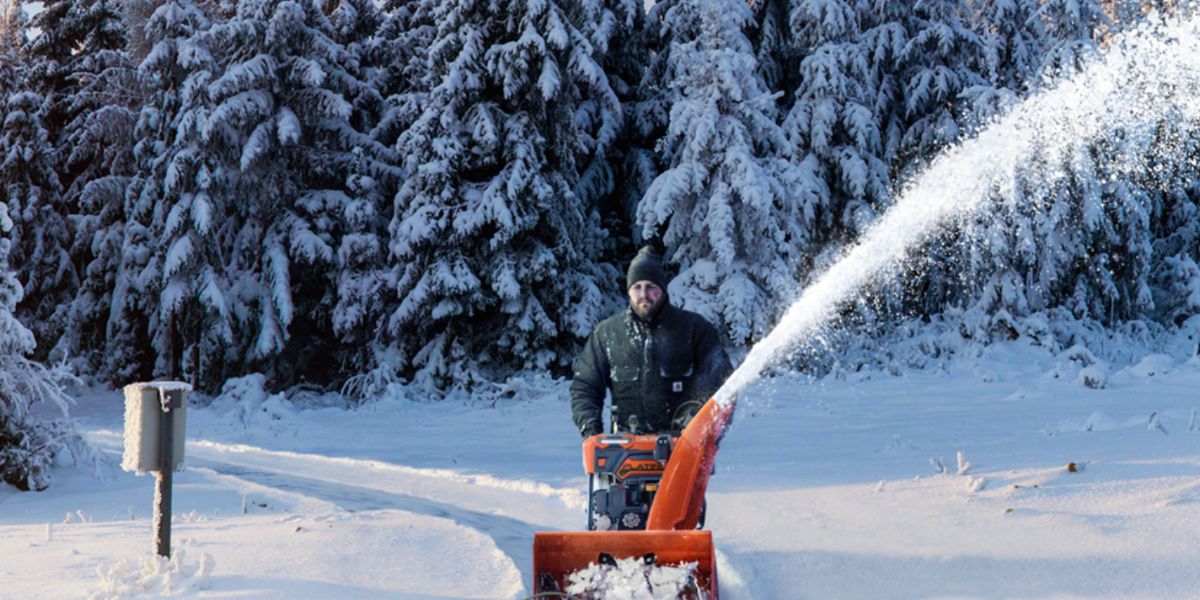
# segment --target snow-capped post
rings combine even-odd
[[[191,389],[190,384],[179,382],[150,382],[129,384],[125,388],[125,420],[123,469],[141,474],[150,471],[156,472],[156,490],[154,504],[154,525],[157,555],[170,558],[170,533],[173,471],[183,462],[186,421],[186,395]]]

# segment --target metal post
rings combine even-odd
[[[174,465],[173,451],[174,447],[173,433],[176,409],[182,407],[182,390],[160,390],[161,409],[160,454],[161,463],[157,475],[157,485],[154,518],[154,524],[156,535],[156,554],[169,559],[171,555],[170,546],[172,504],[172,484]]]

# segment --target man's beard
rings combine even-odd
[[[635,313],[640,318],[644,321],[650,321],[659,311],[665,300],[665,296],[658,299],[657,303],[653,303],[647,300],[642,302],[633,303],[632,307]]]

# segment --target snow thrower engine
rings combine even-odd
[[[583,459],[585,472],[589,475],[589,489],[588,530],[645,530],[648,515],[676,437],[668,434],[644,435],[614,433],[594,435],[583,442]]]

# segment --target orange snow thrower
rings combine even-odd
[[[619,559],[637,558],[658,565],[696,564],[693,574],[697,589],[707,598],[718,599],[716,563],[711,532],[696,530],[702,522],[708,479],[712,472],[719,443],[732,417],[736,403],[720,404],[711,398],[676,439],[670,436],[598,435],[584,441],[585,470],[589,475],[589,529],[615,528],[611,530],[559,533],[535,532],[533,551],[533,595],[565,592],[569,576],[594,564],[610,563]],[[610,484],[606,489],[593,489],[599,475],[601,481]]]

